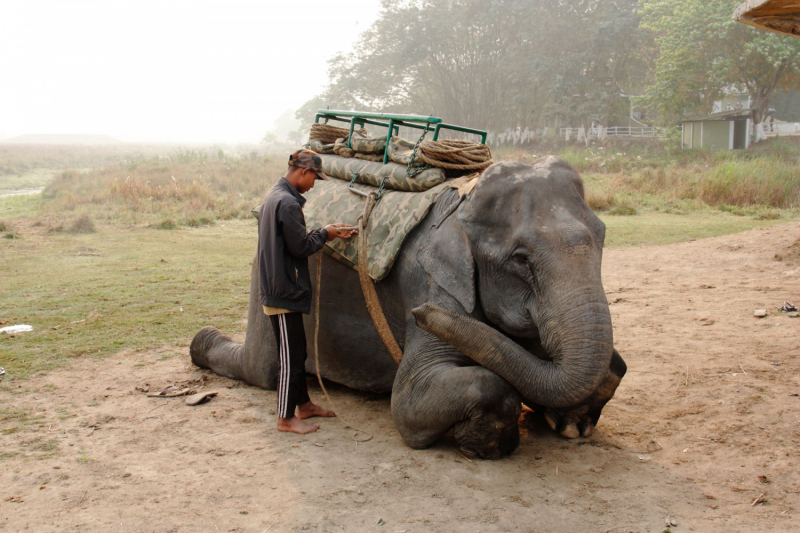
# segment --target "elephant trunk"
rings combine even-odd
[[[479,364],[501,376],[513,386],[526,400],[542,406],[557,408],[575,406],[595,391],[607,374],[612,354],[611,323],[607,307],[605,314],[582,310],[566,325],[549,324],[543,331],[544,346],[553,360],[543,360],[532,354],[495,329],[470,317],[426,304],[412,311],[418,326],[456,348]]]

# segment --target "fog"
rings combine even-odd
[[[276,120],[322,91],[327,82],[327,60],[337,52],[348,50],[378,16],[380,0],[277,2],[272,1],[90,0],[5,0],[0,3],[0,139],[25,134],[104,134],[125,142],[255,143],[276,126]],[[277,124],[279,129],[285,125],[285,115]]]

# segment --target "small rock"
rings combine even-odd
[[[766,309],[756,309],[758,310],[754,310],[753,316],[756,317],[761,318],[765,317],[769,314],[768,313]]]
[[[796,311],[792,311],[794,312],[788,312],[787,315],[792,318],[797,318],[799,315],[800,317],[800,313]]]
[[[638,457],[641,461],[647,461],[651,460],[651,457],[647,455],[639,454]]]

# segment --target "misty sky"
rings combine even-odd
[[[283,112],[293,110],[321,91],[327,81],[327,58],[350,48],[359,36],[378,16],[380,0],[323,1],[167,0],[0,0],[0,138],[33,133],[106,134],[123,141],[200,142],[258,142]]]

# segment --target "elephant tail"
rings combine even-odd
[[[234,342],[231,338],[223,334],[216,328],[212,326],[206,326],[195,335],[190,345],[190,354],[192,362],[199,367],[209,369],[220,375],[234,379],[242,379],[240,366],[241,362],[242,345]]]

